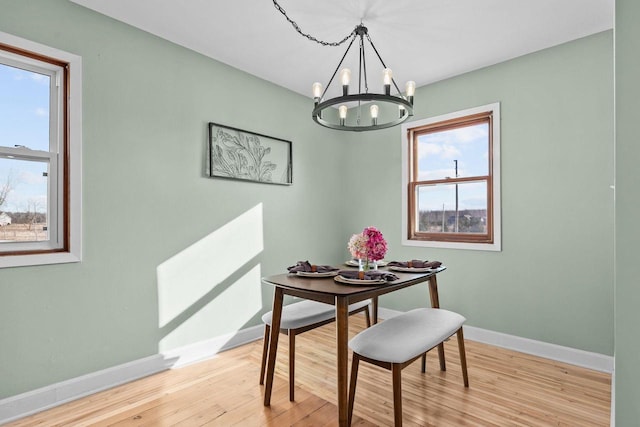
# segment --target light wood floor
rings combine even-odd
[[[186,367],[164,372],[84,398],[10,424],[8,426],[235,426],[337,426],[337,409],[335,405],[335,380],[334,323],[296,337],[296,402],[288,402],[287,369],[287,338],[281,335],[276,378],[270,409],[262,406],[263,387],[258,385],[261,351],[261,340],[220,354],[216,358]],[[429,353],[426,374],[421,374],[419,361],[403,370],[403,412],[405,425],[424,426],[608,426],[610,418],[610,375],[466,340],[470,388],[463,388],[456,341],[446,342],[447,372],[438,371],[437,351]],[[353,426],[392,426],[393,416],[390,372],[361,363],[355,405]],[[350,337],[365,327],[362,317],[358,314],[350,319]]]

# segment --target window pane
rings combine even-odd
[[[0,158],[0,242],[11,242],[40,241],[49,240],[47,203],[48,185],[48,163],[15,159]]]
[[[0,146],[10,147],[23,146],[35,150],[49,151],[49,117],[50,95],[50,76],[0,64]]]
[[[459,177],[486,176],[488,172],[489,129],[488,122],[444,131],[418,135],[418,180],[423,181]],[[456,172],[456,164],[457,160],[457,175]]]
[[[486,181],[451,184],[425,185],[417,187],[416,192],[418,212],[418,221],[417,232],[439,233],[443,232],[450,233],[472,233],[487,234],[487,185]]]

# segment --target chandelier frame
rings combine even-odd
[[[413,96],[403,95],[399,89],[395,80],[391,76],[389,84],[385,85],[385,94],[369,93],[368,89],[365,50],[365,37],[385,70],[388,69],[385,64],[372,41],[365,26],[360,23],[351,34],[351,41],[323,92],[321,96],[314,96],[314,108],[312,112],[312,119],[321,126],[337,130],[360,132],[387,128],[395,126],[404,122],[413,115]],[[350,123],[343,119],[336,123],[323,118],[323,111],[338,104],[358,103],[359,109],[363,102],[375,102],[395,105],[399,107],[398,117],[381,123],[375,117],[370,125],[361,125],[360,111],[358,114],[355,125]],[[343,95],[325,100],[325,96],[354,42],[359,37],[359,53],[358,93],[349,95],[347,86],[343,85]],[[391,95],[390,90],[391,82],[397,91],[399,95]],[[362,92],[363,76],[365,90]]]
[[[370,37],[367,28],[361,23],[349,34],[339,41],[331,42],[320,40],[309,34],[302,31],[298,24],[289,17],[277,0],[273,0],[274,7],[279,11],[298,33],[309,40],[324,46],[339,46],[352,39],[323,92],[321,83],[313,83],[314,108],[312,112],[312,119],[320,125],[331,129],[347,131],[366,131],[382,129],[392,127],[404,122],[413,115],[413,101],[415,89],[415,82],[408,80],[404,96],[398,87],[390,69],[385,64]],[[342,82],[342,96],[332,98],[324,100],[325,95],[353,44],[359,36],[359,45],[358,94],[348,95],[350,73],[349,69],[342,69],[341,74],[346,71],[348,75],[347,80]],[[383,67],[384,80],[384,94],[369,93],[367,76],[365,50],[365,36]],[[371,125],[360,125],[361,119],[361,108],[363,102],[373,102],[398,105],[398,113],[395,119],[384,117],[387,121],[379,122],[378,117],[379,108],[377,104],[370,104],[371,120]],[[339,119],[337,123],[328,120],[323,117],[323,111],[339,104]],[[352,104],[357,103],[357,113],[355,125],[351,124],[353,120],[347,122],[346,117],[348,110],[347,104]],[[395,88],[398,95],[391,95],[391,83]],[[362,92],[363,75],[364,77],[364,92]]]

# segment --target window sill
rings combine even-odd
[[[80,262],[81,260],[80,254],[78,254],[71,252],[59,252],[55,253],[38,254],[18,255],[12,255],[0,256],[0,268],[19,267],[43,265],[59,264]]]
[[[499,239],[490,244],[486,243],[474,243],[452,242],[425,241],[423,240],[410,240],[406,238],[402,240],[402,246],[433,248],[456,249],[469,250],[492,251],[498,252],[501,251],[501,244]]]

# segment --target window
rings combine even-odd
[[[0,267],[6,267],[79,261],[81,252],[80,220],[81,168],[81,57],[0,32]]]
[[[413,246],[490,250],[501,251],[499,146],[500,142],[499,125],[500,121],[499,104],[497,103],[402,125],[406,140],[403,146],[403,244]]]

